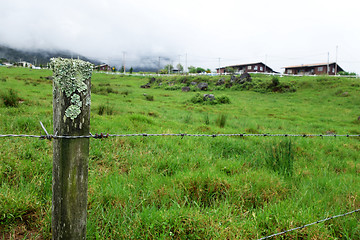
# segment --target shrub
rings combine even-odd
[[[17,94],[13,89],[9,89],[7,93],[0,94],[5,106],[8,107],[18,107],[19,102],[19,98]]]
[[[201,94],[199,93],[195,93],[197,94],[191,98],[190,101],[191,102],[195,104],[208,104],[212,105],[221,104],[229,104],[230,102],[230,98],[224,95],[217,97],[214,98],[216,99],[206,98]]]
[[[230,104],[230,100],[229,97],[228,97],[224,95],[223,95],[219,97],[216,97],[216,101],[221,104]]]
[[[195,104],[202,104],[204,101],[203,95],[202,97],[200,93],[196,93],[196,95],[191,98],[190,101]]]
[[[169,90],[173,91],[181,89],[181,86],[177,85],[172,85],[174,86],[169,86],[165,87],[165,90]]]

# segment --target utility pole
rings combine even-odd
[[[219,64],[219,68],[218,69],[219,75],[221,75],[220,64],[220,62],[221,58],[219,56],[218,60]]]
[[[126,72],[125,68],[125,64],[126,58],[125,60],[126,56],[126,52],[124,50],[123,53],[123,63],[124,73],[123,71],[124,75]]]
[[[187,73],[188,72],[187,65],[187,52],[185,55],[185,72]]]
[[[265,62],[264,66],[265,64],[264,69],[264,73],[266,73],[266,69],[267,59],[267,53],[265,56]]]
[[[158,68],[158,72],[159,74],[161,69],[160,68],[161,64],[160,66],[160,61],[161,57],[159,56]]]
[[[328,51],[328,55],[327,66],[327,75],[329,75],[329,53]]]
[[[338,44],[336,47],[336,54],[335,67],[335,75],[337,75],[337,66],[338,52]]]

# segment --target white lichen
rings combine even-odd
[[[79,106],[75,105],[70,105],[65,111],[65,116],[71,119],[72,120],[74,120],[81,112],[81,110]]]
[[[52,58],[50,62],[49,67],[53,70],[54,78],[54,86],[59,87],[60,91],[64,92],[66,97],[71,98],[71,105],[67,108],[65,112],[65,116],[74,120],[81,112],[81,107],[83,106],[80,94],[88,90],[85,81],[91,77],[92,73],[93,66],[91,63],[76,59]],[[87,96],[85,100],[87,106],[90,105],[90,101]]]
[[[71,97],[71,102],[72,104],[80,107],[81,109],[82,105],[82,101],[80,100],[80,96],[77,94],[73,94]]]

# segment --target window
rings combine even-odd
[[[318,71],[321,72],[323,71],[323,67],[318,67]]]
[[[263,71],[263,67],[261,65],[260,67],[260,71]]]
[[[258,66],[254,66],[254,70],[258,70]]]
[[[332,73],[335,73],[335,68],[332,68]]]
[[[292,74],[292,69],[288,69],[287,73],[288,71],[288,74]]]
[[[250,66],[247,67],[249,71],[250,70],[253,68]]]

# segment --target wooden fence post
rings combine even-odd
[[[89,138],[77,138],[73,139],[63,138],[55,138],[53,142],[53,182],[52,189],[53,193],[52,198],[52,239],[86,239],[87,198],[88,174]],[[89,135],[90,125],[90,92],[92,68],[92,64],[79,60],[56,58],[52,58],[49,66],[53,69],[53,121],[54,135],[61,136],[78,136]]]

